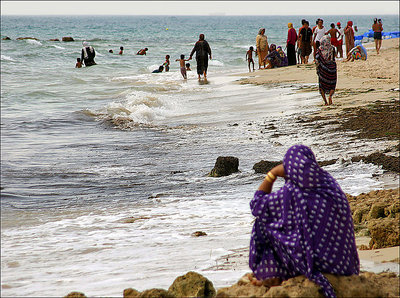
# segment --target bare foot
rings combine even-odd
[[[280,278],[271,278],[263,280],[259,280],[251,273],[246,274],[246,276],[250,281],[252,285],[257,286],[261,286],[270,287],[280,285],[282,281],[281,280]]]

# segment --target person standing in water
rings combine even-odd
[[[201,75],[204,75],[204,79],[207,80],[208,57],[209,56],[211,61],[212,57],[211,49],[208,43],[204,38],[205,38],[204,34],[200,34],[199,39],[195,44],[194,48],[190,54],[189,60],[191,60],[194,53],[196,52],[197,71],[199,80],[201,79]]]
[[[94,65],[96,65],[95,60],[94,62],[95,55],[95,51],[93,47],[89,45],[89,43],[85,41],[83,43],[83,47],[81,53],[81,61],[83,61],[86,67]]]

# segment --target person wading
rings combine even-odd
[[[212,57],[211,49],[208,43],[204,38],[204,34],[200,34],[199,39],[195,44],[194,48],[190,54],[189,60],[191,60],[194,53],[196,52],[197,72],[199,81],[201,79],[201,75],[203,75],[205,80],[207,80],[208,57],[209,56],[211,61]]]

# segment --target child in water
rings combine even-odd
[[[190,64],[191,63],[186,63],[186,71],[191,71]]]
[[[122,55],[123,53],[123,49],[124,49],[121,45],[119,55]]]
[[[80,58],[77,58],[77,62],[75,68],[81,68],[82,67],[82,63]]]
[[[145,48],[140,50],[139,50],[136,55],[146,55],[146,53],[148,49],[149,48]]]
[[[254,61],[252,56],[253,52],[255,52],[253,47],[252,45],[246,53],[246,59],[248,62],[249,73],[251,71],[250,67],[250,63],[252,63],[253,67],[253,71],[255,71],[254,66]]]
[[[175,60],[180,62],[180,70],[182,75],[184,79],[187,79],[187,75],[186,70],[185,61],[189,61],[189,59],[183,59],[186,57],[182,54],[180,57],[180,59],[177,59]]]
[[[165,72],[168,72],[169,70],[170,61],[169,58],[170,60],[170,55],[166,55],[166,60],[163,64],[165,67]]]

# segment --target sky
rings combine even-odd
[[[395,14],[399,15],[399,1],[5,1],[1,0],[1,15],[208,15],[212,14],[223,15],[374,15]]]

